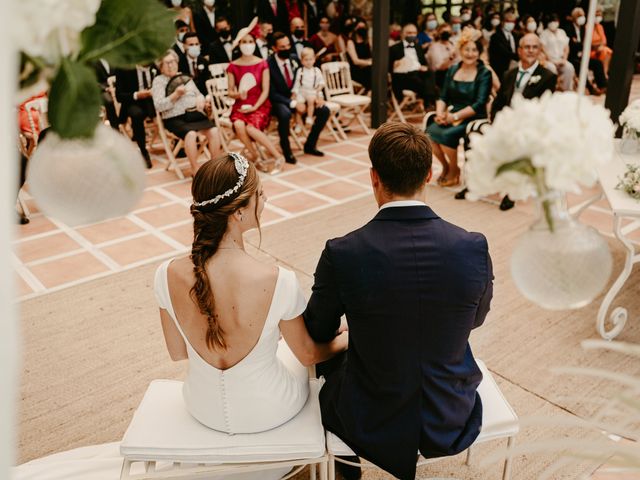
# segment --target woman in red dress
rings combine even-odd
[[[238,39],[242,56],[230,63],[227,71],[229,83],[229,96],[235,100],[230,117],[236,134],[246,147],[249,160],[256,162],[258,158],[258,153],[252,141],[256,142],[264,147],[276,162],[276,168],[282,156],[264,132],[269,125],[271,105],[268,99],[270,78],[268,65],[266,61],[254,55],[256,45],[253,35],[245,34]]]

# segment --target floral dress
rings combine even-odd
[[[236,99],[231,111],[230,120],[233,122],[240,120],[261,130],[267,129],[270,119],[271,104],[268,99],[254,112],[245,113],[240,109],[244,105],[254,106],[262,93],[262,80],[263,72],[268,69],[268,65],[265,59],[253,65],[239,65],[235,63],[231,63],[228,67],[227,72],[233,76],[237,90],[243,83],[254,84],[247,92],[247,98],[243,100],[239,98]],[[255,82],[249,79],[243,81],[243,77],[248,75],[254,77]]]

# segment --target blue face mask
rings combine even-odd
[[[427,29],[429,30],[433,30],[437,28],[438,24],[437,20],[431,20],[427,21]]]
[[[201,52],[201,46],[199,45],[194,45],[189,47],[188,47],[187,51],[190,57],[196,59],[200,56]]]
[[[452,30],[454,33],[455,34],[460,32],[461,30],[461,25],[459,24],[453,24],[452,26]]]

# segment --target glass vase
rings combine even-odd
[[[621,153],[630,155],[638,153],[640,150],[640,132],[634,129],[624,125],[623,130],[621,141],[620,148]]]
[[[552,190],[537,200],[537,217],[531,227],[520,239],[511,257],[511,273],[517,288],[529,300],[546,309],[557,310],[580,308],[590,303],[606,286],[612,269],[612,258],[607,243],[595,229],[585,225],[572,218],[568,211],[564,194]]]

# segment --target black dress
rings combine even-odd
[[[351,58],[347,53],[347,55],[351,68],[350,68],[352,80],[357,82],[364,86],[366,90],[371,90],[371,85],[372,70],[371,66],[367,66],[363,67],[354,65]],[[368,41],[362,42],[354,42],[355,48],[358,58],[362,60],[371,59],[372,57],[371,49]]]

